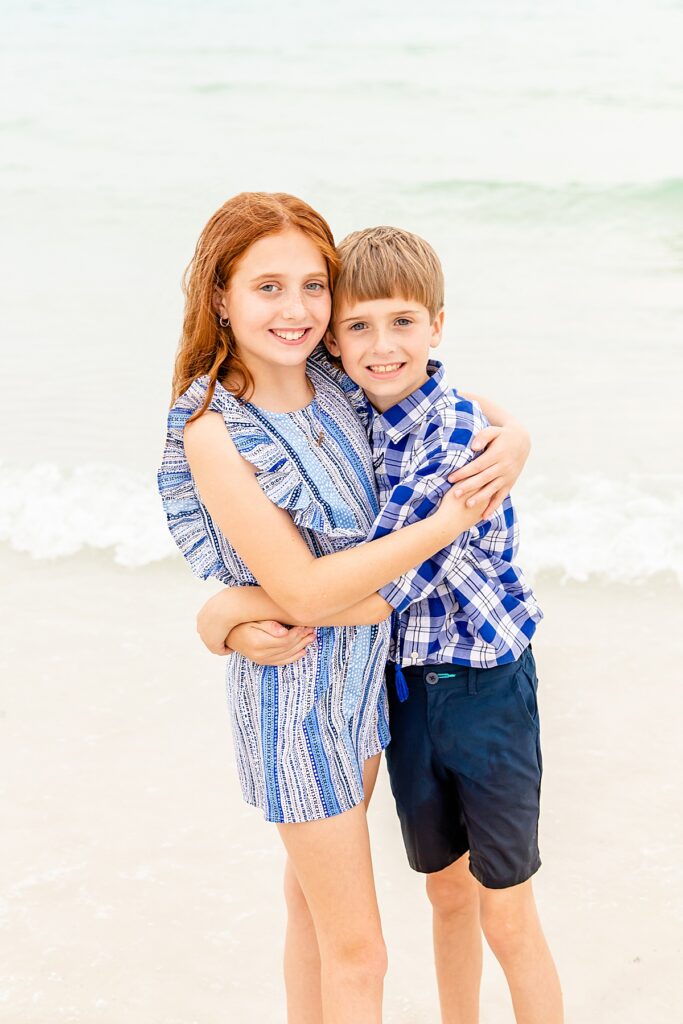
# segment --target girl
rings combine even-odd
[[[364,804],[374,785],[381,751],[388,741],[383,673],[390,626],[366,601],[382,586],[435,553],[481,518],[486,497],[469,507],[451,491],[430,518],[360,547],[378,511],[368,441],[343,389],[317,360],[307,361],[327,330],[337,259],[329,226],[308,204],[285,194],[244,193],[225,203],[204,228],[186,277],[186,312],[174,380],[174,397],[159,485],[173,537],[197,574],[233,585],[261,585],[280,607],[284,621],[330,623],[318,632],[317,643],[284,667],[261,666],[237,654],[228,660],[227,687],[243,797],[276,823],[287,852],[289,898],[304,904],[321,959],[306,974],[305,993],[289,956],[287,969],[289,1018],[299,1024],[323,1018],[326,1024],[376,1024],[379,1020],[386,959],[374,888]],[[289,950],[301,948],[302,935],[288,936]],[[364,600],[366,611],[338,612]]]

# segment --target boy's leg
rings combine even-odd
[[[433,744],[430,713],[435,686],[425,679],[425,671],[408,667],[404,671],[408,681],[409,697],[404,703],[398,699],[391,672],[388,681],[392,740],[386,751],[388,769],[409,862],[412,868],[426,875],[427,894],[433,906],[434,953],[443,1024],[477,1024],[482,953],[482,944],[479,917],[479,887],[469,871],[468,839],[458,792],[452,773],[443,767],[441,756]]]
[[[310,910],[291,862],[288,856],[285,869],[284,888],[287,910],[287,920],[284,955],[284,970],[287,1005],[287,1024],[322,1024],[323,1018],[321,988],[321,963],[317,937]],[[382,754],[377,754],[364,763],[364,783],[365,805],[367,810],[375,786]]]
[[[426,888],[433,910],[433,928],[434,952],[441,1011],[442,1024],[479,1024],[479,999],[482,965],[482,950],[479,895],[480,886],[469,871],[469,855],[466,854],[443,870],[427,875]]]
[[[510,990],[517,1024],[563,1024],[563,1003],[558,974],[542,930],[535,904],[531,880],[506,889],[488,889],[480,885],[481,925],[489,945],[504,971]]]
[[[530,648],[515,663],[469,673],[466,689],[455,684],[450,694],[445,689],[435,696],[432,733],[456,779],[469,840],[471,870],[479,883],[481,924],[489,945],[503,968],[509,984],[518,1024],[561,1024],[562,1000],[557,973],[540,925],[530,880],[540,865],[537,838],[542,765],[535,662]]]

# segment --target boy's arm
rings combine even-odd
[[[473,438],[471,446],[474,452],[483,452],[476,461],[472,461],[456,472],[449,475],[449,481],[455,484],[457,493],[468,496],[468,503],[478,493],[489,501],[482,517],[486,520],[508,495],[522,471],[529,455],[531,444],[529,433],[521,423],[504,409],[489,399],[483,397],[461,392],[464,397],[479,404],[491,426],[479,431]]]

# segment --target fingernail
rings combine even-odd
[[[463,494],[462,489],[458,488],[457,487],[454,491],[455,497],[459,497]]]

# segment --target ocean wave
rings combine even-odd
[[[536,221],[546,219],[593,220],[597,217],[639,214],[646,217],[661,217],[671,223],[672,232],[676,230],[683,212],[683,178],[670,178],[652,182],[612,183],[604,185],[575,182],[554,185],[524,181],[444,179],[423,182],[400,189],[405,199],[425,199],[434,202],[468,208],[479,214],[488,214],[500,219],[526,220],[531,217]]]
[[[514,494],[523,532],[519,563],[533,576],[548,570],[566,580],[585,581],[594,578],[627,583],[638,582],[662,573],[673,573],[683,586],[683,478],[676,476],[632,476],[626,479],[608,479],[593,474],[562,482],[545,477],[527,478]],[[119,466],[91,464],[68,470],[46,463],[27,468],[0,466],[0,541],[39,560],[64,558],[89,549],[110,551],[115,562],[122,566],[136,567],[179,555],[167,531],[153,474],[134,473]]]

